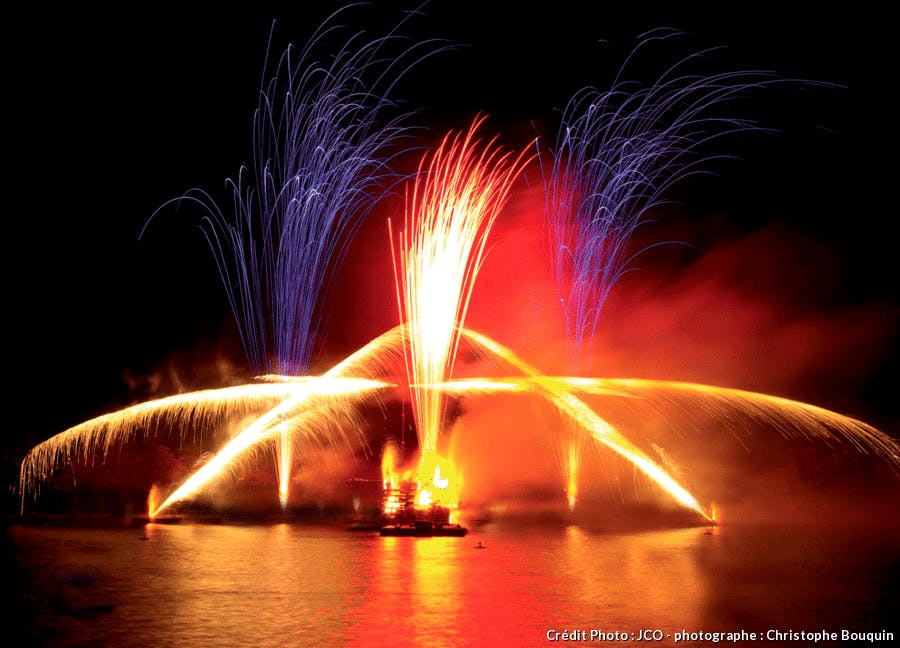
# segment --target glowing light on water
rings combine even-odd
[[[158,484],[154,483],[151,487],[148,495],[147,508],[149,516],[152,520],[155,511],[158,511],[159,505],[161,501],[161,492]]]

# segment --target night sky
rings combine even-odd
[[[34,3],[2,11],[5,184],[4,214],[7,374],[6,476],[31,445],[96,414],[128,404],[145,394],[223,384],[222,365],[243,363],[213,261],[197,227],[198,212],[168,210],[159,215],[142,241],[137,235],[157,206],[193,187],[205,188],[226,205],[225,183],[249,157],[251,120],[272,20],[277,19],[273,49],[279,52],[287,42],[301,43],[336,3],[145,3],[127,10],[112,3]],[[737,112],[779,132],[737,138],[724,150],[738,158],[712,167],[716,175],[685,184],[676,196],[683,204],[665,234],[690,239],[692,253],[664,253],[648,260],[648,274],[613,296],[626,302],[610,312],[611,339],[641,347],[623,331],[641,331],[626,298],[645,295],[660,314],[687,308],[679,299],[706,277],[737,290],[735,302],[698,298],[689,308],[727,309],[734,303],[753,303],[808,326],[806,369],[787,381],[761,369],[731,382],[736,386],[778,390],[865,418],[896,436],[897,414],[891,391],[896,374],[898,300],[892,227],[894,170],[889,139],[895,117],[886,96],[896,71],[887,61],[892,48],[885,4],[850,2],[432,2],[406,32],[459,45],[424,62],[397,91],[416,109],[426,145],[450,128],[464,128],[479,111],[491,116],[485,128],[513,150],[525,146],[536,129],[547,138],[554,135],[558,109],[583,85],[606,85],[641,32],[664,25],[690,33],[673,54],[724,44],[708,61],[712,69],[768,69],[785,77],[837,83],[845,89],[780,87],[736,105]],[[336,300],[338,320],[327,344],[350,350],[395,323],[392,293],[369,297],[356,316],[347,300]],[[372,30],[395,23],[403,4],[382,2],[354,13]],[[658,370],[662,377],[718,381],[728,376],[710,365],[691,371],[676,359]],[[710,319],[709,336],[727,341],[744,330],[716,312]],[[650,372],[645,362],[619,357],[608,368]],[[365,230],[378,250],[387,246],[379,224]],[[647,334],[677,344],[677,330]],[[788,343],[781,338],[771,351],[782,356]],[[371,330],[347,322],[365,319]]]

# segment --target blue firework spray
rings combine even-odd
[[[635,250],[630,241],[635,230],[648,220],[650,212],[667,202],[670,188],[690,175],[704,172],[705,165],[717,156],[706,152],[711,141],[738,132],[760,128],[752,121],[718,114],[714,109],[754,88],[777,81],[773,73],[760,71],[729,72],[707,75],[688,72],[689,66],[712,50],[700,51],[679,60],[646,86],[624,78],[630,62],[647,45],[675,37],[679,32],[660,28],[642,35],[608,90],[586,87],[574,94],[563,111],[549,173],[545,175],[546,212],[552,256],[551,262],[565,329],[566,353],[570,370],[573,375],[587,375],[591,368],[593,346],[600,315],[614,285],[633,268],[634,259],[649,248]],[[573,510],[577,499],[580,467],[586,436],[575,431],[556,448],[565,479],[568,505]]]
[[[240,168],[236,178],[225,181],[231,195],[230,209],[223,209],[208,192],[195,188],[161,206],[193,200],[206,210],[201,226],[212,251],[250,368],[256,373],[301,374],[307,373],[323,327],[322,301],[355,233],[378,200],[401,178],[390,167],[410,134],[409,113],[402,110],[390,95],[409,69],[440,49],[432,40],[412,43],[399,34],[400,25],[384,37],[369,40],[363,32],[355,32],[343,40],[336,54],[322,55],[343,30],[335,21],[342,9],[325,20],[301,50],[290,45],[275,62],[269,80],[267,61],[253,119],[253,163]]]
[[[709,142],[736,132],[761,128],[752,121],[715,114],[714,108],[759,86],[777,81],[773,73],[761,71],[730,72],[708,75],[687,73],[688,66],[712,50],[699,51],[673,64],[647,86],[623,79],[630,60],[653,41],[666,40],[680,34],[667,28],[644,33],[607,91],[586,87],[575,93],[564,108],[549,173],[545,174],[546,208],[552,257],[551,261],[564,321],[569,367],[576,374],[586,374],[590,369],[592,345],[602,310],[616,281],[633,268],[634,259],[648,249],[634,250],[630,244],[634,231],[647,221],[649,213],[667,202],[670,188],[691,174],[704,173],[704,165],[719,156],[704,153]]]
[[[249,364],[254,373],[307,374],[324,325],[322,302],[351,241],[367,214],[401,177],[392,168],[392,163],[404,150],[410,116],[390,98],[398,82],[410,68],[440,49],[433,41],[409,41],[397,32],[404,21],[385,36],[371,40],[359,31],[344,39],[334,55],[321,53],[342,31],[334,19],[342,10],[330,15],[300,51],[290,45],[275,63],[266,82],[267,62],[253,120],[253,163],[226,182],[232,193],[232,212],[224,211],[207,192],[197,189],[169,202],[194,201],[206,209],[202,228],[214,256]],[[294,450],[289,431],[279,435],[276,453],[281,508],[286,508]]]

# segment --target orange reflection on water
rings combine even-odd
[[[571,620],[578,623],[599,624],[607,628],[634,629],[634,619],[644,619],[655,627],[676,629],[698,623],[703,617],[708,579],[701,567],[712,539],[697,528],[675,529],[623,534],[596,534],[571,524],[566,528],[561,550],[560,568],[565,571],[570,596],[573,603]]]
[[[462,588],[464,570],[460,553],[471,544],[464,538],[430,538],[374,537],[368,549],[373,560],[368,566],[361,608],[350,611],[348,635],[358,638],[360,644],[374,647],[403,645],[433,648],[460,645],[459,629],[466,626],[462,618],[464,595]]]
[[[703,573],[704,553],[712,548],[710,537],[697,528],[639,533],[597,533],[574,526],[554,529],[515,528],[458,538],[373,538],[365,547],[372,559],[367,567],[359,609],[348,609],[348,639],[372,646],[413,646],[425,648],[496,645],[541,645],[551,628],[599,628],[638,631],[645,623],[671,630],[703,621],[707,606],[708,575]],[[482,541],[484,549],[475,548]]]

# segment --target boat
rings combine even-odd
[[[379,531],[381,536],[431,537],[440,536],[461,537],[468,534],[468,528],[450,522],[451,508],[435,502],[425,506],[416,504],[418,483],[410,480],[404,480],[398,485],[393,484],[384,491],[382,508],[383,514]]]
[[[426,520],[418,520],[411,524],[391,524],[380,527],[380,536],[387,536],[428,537],[441,536],[462,537],[468,534],[468,529],[458,524],[452,524],[436,523]]]
[[[176,514],[166,514],[155,516],[151,516],[148,514],[136,514],[131,517],[131,525],[160,524],[177,524],[181,523],[183,518],[182,515]]]

